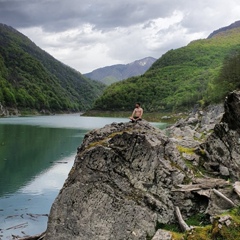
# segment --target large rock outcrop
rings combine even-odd
[[[199,213],[213,216],[239,204],[240,182],[234,184],[226,179],[236,180],[239,176],[240,160],[239,156],[240,138],[240,92],[232,92],[226,100],[224,106],[225,112],[223,116],[223,106],[209,107],[208,112],[200,111],[193,112],[187,119],[180,121],[164,131],[159,130],[145,121],[134,123],[114,123],[88,133],[79,149],[74,164],[64,185],[54,203],[50,212],[47,230],[44,239],[51,240],[71,239],[82,240],[102,239],[106,240],[135,239],[172,239],[171,234],[161,229],[162,224],[177,223],[175,210],[180,209],[183,219]]]
[[[225,111],[222,119],[220,123],[216,124],[213,131],[206,141],[201,145],[201,149],[206,152],[205,161],[204,167],[209,171],[213,171],[216,175],[220,175],[235,180],[240,178],[240,121],[240,92],[235,91],[226,96],[224,107]]]
[[[73,167],[64,185],[52,207],[49,219],[46,239],[89,239],[144,239],[155,234],[156,225],[175,222],[174,206],[179,206],[185,216],[190,215],[200,210],[201,205],[192,193],[182,193],[171,191],[173,187],[188,181],[194,176],[189,170],[181,156],[175,144],[159,130],[145,121],[134,124],[130,123],[114,123],[101,129],[91,131],[85,138],[79,150]]]

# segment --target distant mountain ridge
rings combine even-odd
[[[97,69],[89,73],[83,75],[93,80],[96,80],[101,82],[107,85],[109,85],[115,82],[117,82],[134,76],[138,76],[144,74],[152,65],[157,59],[156,59],[152,57],[145,57],[147,58],[140,59],[128,64],[118,64]]]
[[[225,32],[232,29],[237,28],[239,28],[240,26],[240,20],[238,21],[237,21],[229,25],[230,26],[223,27],[219,29],[212,32],[208,37],[208,39],[209,39],[215,36],[220,33]]]
[[[21,109],[35,109],[39,111],[45,110],[52,111],[82,111],[90,108],[97,97],[101,96],[104,86],[100,83],[86,78],[80,73],[57,60],[49,54],[41,49],[28,38],[13,28],[4,24],[0,24],[0,103],[6,107]]]

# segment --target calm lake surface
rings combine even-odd
[[[42,232],[46,230],[47,222],[47,218],[52,204],[63,184],[73,164],[77,150],[77,147],[81,144],[85,134],[90,130],[102,127],[113,122],[125,122],[129,119],[114,118],[84,117],[75,114],[73,115],[64,115],[10,118],[0,118],[0,239],[13,239],[12,235],[19,236],[34,235]],[[157,127],[163,128],[167,125],[163,123],[151,123]]]

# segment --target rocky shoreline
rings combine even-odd
[[[7,108],[4,107],[1,103],[0,101],[0,117],[6,117],[10,115],[10,114]]]
[[[86,135],[82,144],[79,148],[74,164],[64,185],[52,206],[49,217],[47,231],[40,237],[48,240],[71,239],[87,240],[96,239],[143,239],[163,240],[186,239],[214,239],[218,236],[227,240],[223,232],[224,228],[239,227],[231,216],[224,217],[219,214],[235,208],[240,204],[239,190],[240,158],[239,152],[240,142],[240,92],[235,91],[229,94],[225,101],[224,105],[211,106],[205,111],[197,110],[191,113],[187,119],[182,119],[169,128],[162,131],[152,126],[144,120],[137,123],[113,123],[102,128],[91,131]],[[207,218],[211,227],[206,234],[209,234],[209,238],[196,238],[199,229],[184,222],[190,218],[200,214]],[[174,232],[165,230],[164,226],[172,224],[179,226],[187,232],[177,236]]]

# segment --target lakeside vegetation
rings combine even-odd
[[[94,106],[93,110],[112,111],[127,111],[131,110],[131,106],[136,102],[141,102],[144,109],[148,112],[173,112],[189,110],[197,104],[203,106],[223,100],[227,91],[235,90],[236,84],[228,84],[228,80],[225,80],[226,84],[221,84],[221,77],[222,73],[228,64],[225,64],[240,52],[240,28],[236,28],[225,32],[221,32],[209,39],[203,39],[192,42],[185,47],[174,50],[170,50],[154,63],[150,69],[146,73],[139,77],[133,77],[123,81],[113,84],[106,89],[101,97],[97,99]]]
[[[229,92],[240,88],[240,48],[239,50],[233,51],[232,54],[225,58],[223,62],[222,67],[220,68],[218,76],[210,80],[206,90],[207,94],[199,101],[202,103],[202,108],[205,105],[218,103],[223,101],[226,96]],[[147,121],[158,122],[167,122],[171,123],[175,122],[181,118],[187,117],[189,109],[190,111],[192,107],[185,109],[183,108],[175,109],[175,111],[167,111],[163,109],[157,111],[149,112],[144,112],[144,117]],[[114,117],[129,117],[132,113],[132,111],[125,111],[119,110],[121,111],[99,110],[90,110],[85,113],[86,116]],[[179,109],[184,111],[182,114],[179,114]]]
[[[105,89],[106,86],[100,83],[86,78],[76,71],[58,61],[38,47],[26,37],[14,29],[0,23],[0,102],[3,106],[14,109],[19,109],[23,112],[77,112],[92,109],[91,116],[95,110],[98,116],[108,116],[109,112],[113,112],[110,116],[128,117],[132,110],[132,105],[136,102],[141,102],[146,120],[155,121],[161,121],[163,116],[178,112],[184,112],[190,110],[196,105],[204,107],[209,104],[221,102],[228,92],[240,87],[240,69],[240,27],[216,34],[212,38],[197,40],[192,42],[186,46],[175,50],[170,50],[157,60],[145,74],[113,84]],[[116,112],[122,112],[119,116]]]

